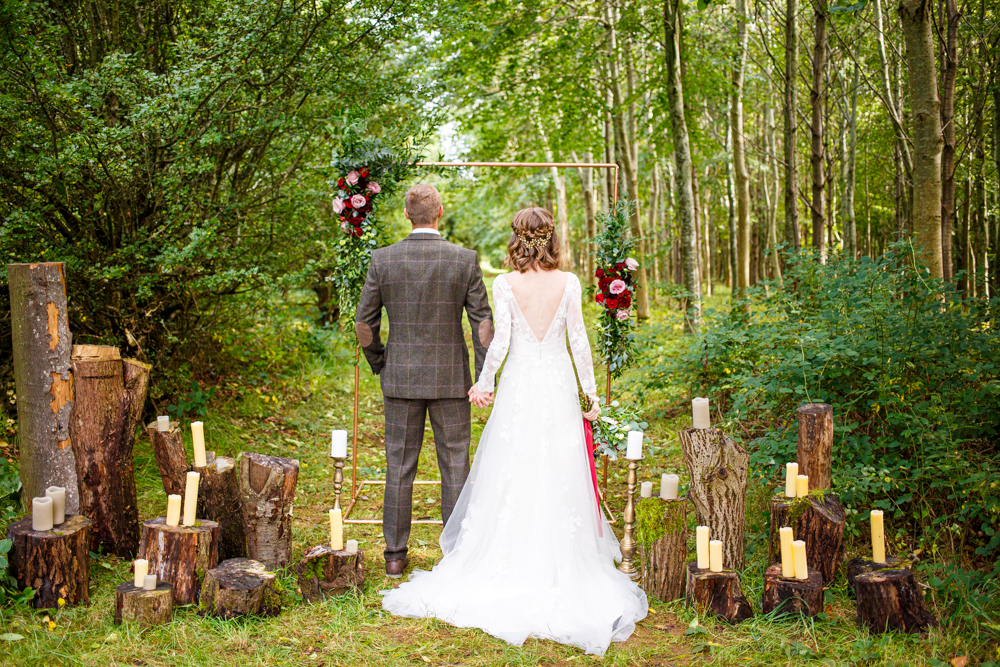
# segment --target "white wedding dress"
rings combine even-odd
[[[478,384],[479,391],[492,392],[496,372],[506,359],[491,416],[483,432],[469,476],[440,540],[444,558],[430,571],[414,570],[407,582],[384,594],[383,608],[393,614],[410,617],[434,617],[456,626],[477,628],[517,646],[530,637],[546,638],[602,656],[612,641],[625,641],[648,610],[644,592],[613,565],[621,556],[618,544],[596,501],[585,442],[575,374],[565,342],[567,332],[583,390],[596,397],[592,358],[581,309],[581,283],[570,273],[556,315],[543,339],[539,342],[523,316],[506,279],[498,275],[493,284],[496,329]]]

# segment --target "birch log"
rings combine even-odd
[[[291,555],[292,511],[299,467],[299,462],[294,459],[244,452],[240,457],[240,472],[239,477],[243,518],[249,557],[261,561],[269,569],[279,569],[290,561]]]
[[[69,330],[64,263],[8,264],[14,373],[17,402],[22,506],[29,512],[32,498],[45,495],[45,489],[52,485],[66,488],[66,512],[71,515],[79,513],[80,504],[76,468],[70,433],[70,423],[73,395],[71,369],[71,334]]]

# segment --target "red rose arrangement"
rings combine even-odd
[[[333,210],[339,217],[342,230],[354,237],[361,237],[364,233],[364,223],[374,207],[376,198],[382,193],[381,185],[377,182],[369,179],[370,173],[368,167],[363,166],[358,169],[354,169],[344,176],[338,179],[337,186],[340,191],[333,199]]]
[[[595,270],[595,276],[598,280],[598,287],[595,298],[596,302],[604,306],[608,315],[620,321],[626,320],[630,314],[634,288],[632,273],[638,268],[638,262],[630,257],[625,260],[621,261],[610,267]]]

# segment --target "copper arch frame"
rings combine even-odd
[[[366,485],[385,485],[385,480],[363,480],[358,485],[357,474],[357,462],[360,384],[360,349],[356,347],[354,375],[354,393],[351,494],[350,501],[343,513],[343,522],[347,524],[383,524],[383,519],[348,519],[362,489]],[[613,203],[618,203],[619,166],[613,163],[519,162],[468,162],[452,161],[450,162],[417,162],[414,166],[431,167],[492,167],[515,168],[597,168],[614,170]],[[444,525],[442,520],[419,519],[411,520],[411,524]],[[607,456],[604,460],[602,499],[606,496],[607,476]],[[606,393],[606,404],[610,404],[611,388],[611,375],[610,370],[607,374]],[[440,481],[430,480],[414,480],[413,485],[440,485]],[[615,523],[613,515],[604,504],[610,523]]]

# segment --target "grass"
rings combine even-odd
[[[650,600],[650,614],[628,642],[614,645],[602,659],[583,655],[576,649],[534,639],[516,648],[476,630],[454,628],[434,620],[394,618],[382,611],[379,591],[394,583],[383,577],[382,542],[379,526],[348,526],[346,536],[358,539],[369,569],[364,591],[311,606],[302,603],[291,568],[278,574],[283,610],[277,618],[223,621],[200,617],[194,607],[177,608],[173,623],[153,629],[112,625],[114,586],[130,578],[128,562],[107,555],[92,561],[91,605],[38,613],[20,605],[0,612],[0,634],[15,641],[0,641],[0,665],[117,665],[247,667],[270,665],[570,665],[574,664],[641,665],[947,665],[950,658],[972,651],[984,659],[996,651],[996,637],[973,637],[937,628],[925,636],[871,635],[855,626],[853,605],[841,576],[827,594],[828,604],[822,619],[773,619],[759,616],[736,627],[698,618],[679,603]],[[297,458],[301,464],[294,514],[294,562],[307,548],[327,540],[326,511],[332,504],[332,465],[327,455],[330,428],[350,428],[353,381],[352,337],[342,333],[327,334],[318,347],[308,308],[279,302],[247,337],[259,358],[221,381],[205,422],[209,448],[225,456],[254,451]],[[619,398],[644,401],[652,440],[639,478],[658,480],[661,472],[685,472],[676,433],[688,421],[686,388],[678,386],[656,393],[643,393],[639,367],[616,385]],[[382,411],[377,379],[363,366],[358,478],[382,478],[385,467],[381,449]],[[759,607],[766,550],[766,510],[771,488],[757,487],[748,497],[748,566],[742,577],[745,594]],[[152,451],[144,435],[139,434],[134,453],[141,519],[164,514],[166,503]],[[683,344],[680,318],[661,303],[654,316],[658,338],[649,342],[650,355],[670,356]],[[410,554],[415,566],[429,569],[440,556],[437,526],[414,526]],[[607,502],[618,513],[624,505],[624,466],[610,465]],[[415,516],[439,517],[439,495],[434,487],[417,488]],[[378,487],[365,490],[353,517],[377,516],[381,495]],[[429,428],[420,462],[420,479],[438,478]],[[473,408],[473,444],[490,413]],[[708,302],[723,308],[725,291]]]

